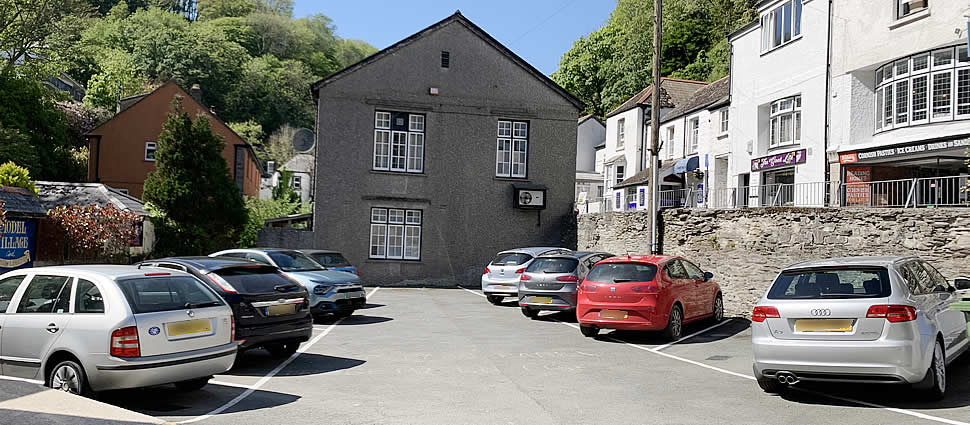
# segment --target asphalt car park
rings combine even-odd
[[[308,424],[455,424],[716,423],[759,424],[812,423],[868,424],[877,423],[970,423],[970,358],[957,359],[950,367],[948,396],[941,402],[924,402],[906,387],[885,385],[803,385],[780,396],[766,395],[753,380],[749,321],[735,317],[716,324],[701,322],[684,326],[684,339],[671,343],[659,333],[604,331],[596,339],[583,337],[570,313],[543,312],[536,321],[523,317],[512,299],[497,306],[488,303],[478,289],[368,289],[368,304],[349,318],[326,320],[315,325],[312,337],[290,358],[275,358],[258,349],[238,357],[235,367],[199,391],[183,392],[170,385],[102,394],[100,401],[161,421],[212,424],[269,423]],[[17,409],[3,406],[24,396],[0,390],[0,423],[15,424]],[[35,385],[7,380],[4,385]]]

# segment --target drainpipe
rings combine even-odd
[[[825,123],[823,140],[824,152],[822,156],[824,163],[824,181],[829,183],[831,176],[831,169],[828,158],[828,149],[830,137],[831,107],[831,80],[832,76],[831,69],[832,58],[833,6],[834,0],[828,0],[828,17],[826,63],[825,84]],[[825,187],[824,191],[829,191],[829,187]]]

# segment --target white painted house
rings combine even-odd
[[[606,127],[604,123],[591,115],[587,115],[578,119],[577,141],[575,202],[580,213],[600,212],[601,203],[595,201],[603,197],[604,179],[601,173],[601,168],[597,166],[597,147],[605,143]]]
[[[784,205],[818,205],[824,201],[827,162],[826,155],[826,107],[829,18],[829,2],[822,0],[764,0],[756,3],[760,16],[757,21],[729,35],[732,51],[730,88],[731,98],[729,131],[731,144],[727,187],[736,189],[734,196],[738,204],[751,206]],[[869,19],[866,13],[849,17],[861,23]],[[869,10],[872,2],[860,2]]]
[[[281,173],[279,171],[280,168],[292,172],[289,183],[300,196],[301,202],[310,202],[312,195],[313,186],[314,155],[311,153],[299,153],[283,165],[283,167],[278,167],[271,162],[267,165],[269,176],[261,179],[260,192],[259,199],[272,199],[273,195],[273,190],[280,182]]]
[[[603,150],[604,162],[603,168],[607,210],[615,211],[645,208],[648,175],[648,158],[651,99],[653,92],[653,84],[636,94],[607,115],[606,145]],[[703,82],[665,78],[660,81],[661,116],[686,101],[689,96],[708,84]]]
[[[846,182],[845,204],[850,205],[905,206],[966,204],[967,194],[959,189],[966,186],[968,171],[966,161],[970,135],[970,61],[967,50],[967,16],[970,6],[966,0],[890,0],[881,2],[836,1],[833,6],[834,23],[832,31],[830,178]]]

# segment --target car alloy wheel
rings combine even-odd
[[[724,313],[723,300],[721,295],[717,295],[714,302],[713,311],[713,317],[712,317],[715,322],[721,322],[724,317]]]
[[[946,380],[945,359],[942,344],[937,341],[935,345],[933,363],[933,370],[935,381],[936,390],[942,395],[946,389]]]
[[[682,331],[682,323],[683,317],[681,308],[679,305],[675,305],[671,310],[667,326],[664,331],[666,337],[670,340],[675,341],[680,339]]]
[[[75,362],[65,361],[57,365],[51,374],[50,381],[50,387],[53,389],[66,392],[77,395],[83,395],[84,381],[82,373]]]

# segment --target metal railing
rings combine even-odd
[[[944,177],[905,179],[884,181],[844,183],[842,186],[845,198],[844,207],[891,207],[904,208],[919,207],[970,206],[968,199],[968,176],[950,176]]]

